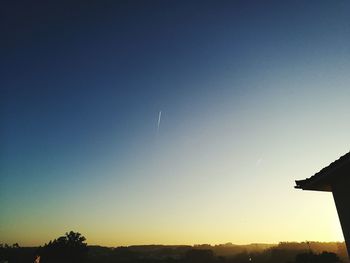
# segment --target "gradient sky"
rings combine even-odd
[[[0,242],[40,245],[71,230],[78,231],[87,237],[88,243],[112,246],[136,244],[172,244],[277,242],[282,241],[334,241],[343,239],[331,193],[310,192],[293,189],[294,180],[308,177],[349,151],[350,107],[350,1],[147,1],[45,1],[1,2],[0,75],[1,102],[0,157]]]

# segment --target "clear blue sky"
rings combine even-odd
[[[1,4],[1,60],[0,215],[0,242],[18,242],[25,245],[39,245],[69,230],[82,231],[90,243],[108,245],[163,243],[167,244],[276,242],[286,240],[342,240],[332,197],[326,193],[308,193],[293,189],[294,180],[310,176],[349,150],[350,110],[350,3],[346,1],[214,1],[87,1],[25,2],[9,1]]]

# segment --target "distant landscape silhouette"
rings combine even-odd
[[[12,245],[4,244],[0,244],[0,262],[17,263],[33,262],[50,263],[66,262],[69,263],[107,263],[119,262],[130,263],[149,263],[153,262],[164,263],[220,263],[224,262],[231,263],[249,263],[253,262],[260,263],[326,263],[348,262],[345,244],[338,242],[304,242],[300,243],[292,242],[282,242],[277,245],[271,244],[263,244],[235,245],[230,243],[212,246],[207,244],[190,246],[184,245],[173,246],[167,245],[148,245],[121,247],[88,246],[86,242],[86,238],[78,232],[71,231],[39,247],[21,247],[16,243]]]

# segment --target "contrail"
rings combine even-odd
[[[260,166],[263,161],[263,159],[261,156],[256,162],[256,166]]]
[[[157,126],[157,134],[159,131],[161,120],[162,111],[159,111],[158,119]]]

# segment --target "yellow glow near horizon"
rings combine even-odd
[[[84,226],[78,224],[69,228],[63,224],[56,230],[54,235],[49,236],[44,227],[40,233],[33,231],[28,231],[25,237],[21,236],[23,246],[30,246],[41,245],[63,234],[71,229],[81,232],[87,239],[88,244],[108,246],[159,244],[172,245],[219,244],[230,242],[236,244],[263,243],[276,243],[284,241],[321,241],[325,242],[334,241],[343,241],[343,238],[335,208],[331,195],[324,193],[311,192],[306,194],[305,202],[314,207],[310,208],[301,207],[297,214],[289,209],[272,214],[261,214],[261,218],[240,218],[233,213],[227,212],[219,214],[210,213],[214,210],[200,211],[195,215],[200,217],[187,218],[171,215],[152,224],[147,216],[142,218],[141,222],[134,218],[128,222],[116,223],[114,228],[110,228],[113,218],[107,221],[100,219],[103,217],[93,218],[88,225]],[[17,240],[14,234],[10,243]],[[258,214],[262,211],[256,210],[254,214]],[[40,236],[37,240],[34,236]]]

